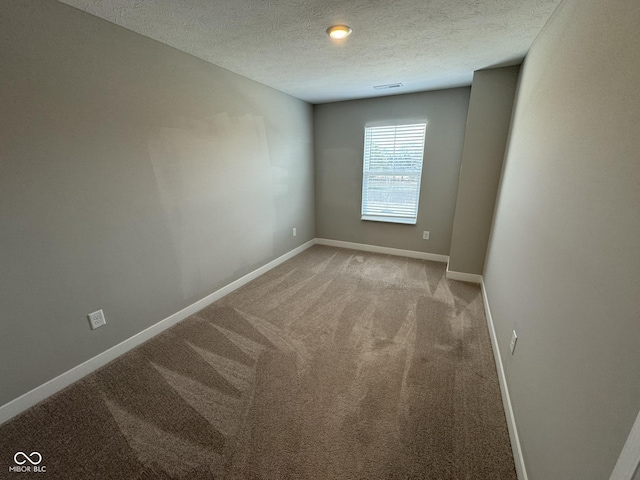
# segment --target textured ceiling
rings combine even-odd
[[[560,0],[175,0],[60,0],[65,3],[311,103],[316,103],[469,85],[474,70],[502,64],[513,64],[522,59]],[[340,42],[330,40],[324,32],[328,26],[343,23],[353,27],[353,35]],[[390,90],[373,90],[373,85],[403,83],[403,87]]]

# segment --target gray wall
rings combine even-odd
[[[5,403],[124,340],[212,292],[314,237],[312,106],[55,1],[8,0],[0,8],[0,169],[0,405]],[[92,332],[85,314],[104,308],[108,325]],[[292,227],[297,227],[298,237],[291,237]]]
[[[447,90],[324,104],[314,106],[316,215],[316,235],[323,238],[448,255],[451,237],[459,172],[469,100],[469,87]],[[360,220],[362,187],[362,165],[365,124],[369,122],[402,120],[415,118],[428,120],[417,225],[404,225]],[[431,232],[430,241],[421,240],[424,229]]]
[[[640,408],[640,54],[640,11],[637,0],[564,0],[533,46],[523,67],[484,276],[530,480],[607,480]],[[509,355],[509,337],[513,327],[520,334],[515,355]]]
[[[482,274],[498,188],[509,130],[520,66],[513,66],[479,71],[474,72],[463,151],[450,252],[449,269],[453,271],[475,274]]]

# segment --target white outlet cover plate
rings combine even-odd
[[[105,325],[106,323],[106,318],[105,320],[104,314],[102,310],[98,310],[98,311],[88,314],[88,319],[89,319],[92,330],[100,327]]]
[[[423,231],[423,238],[424,240],[428,240],[429,238],[430,232],[428,231]]]
[[[518,339],[517,334],[515,330],[513,330],[510,344],[510,350],[512,355],[514,352],[517,340]]]

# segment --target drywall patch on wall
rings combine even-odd
[[[176,256],[181,269],[181,283],[183,299],[190,299],[209,287],[223,281],[225,272],[233,271],[237,265],[252,265],[274,255],[273,228],[275,218],[273,177],[263,118],[255,115],[231,116],[225,113],[202,120],[180,118],[170,127],[159,127],[150,132],[148,143],[149,154],[161,199],[173,240]],[[204,251],[211,253],[205,257],[196,253]]]
[[[271,174],[273,181],[273,186],[274,188],[273,193],[275,197],[285,197],[289,191],[290,178],[289,177],[289,171],[285,168],[273,165],[271,170]]]

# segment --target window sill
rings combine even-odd
[[[418,219],[412,218],[391,217],[379,216],[371,216],[363,215],[360,220],[366,221],[370,221],[390,223],[404,224],[415,225],[417,220]]]

